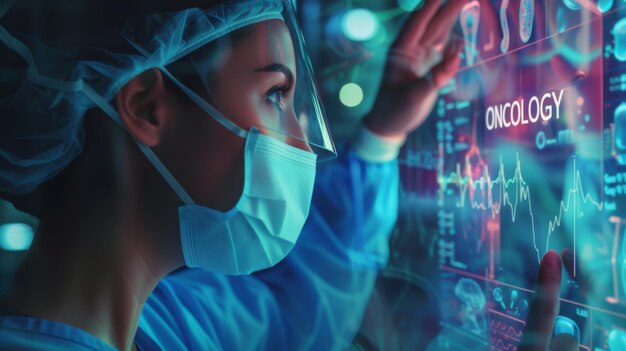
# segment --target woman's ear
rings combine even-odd
[[[115,106],[120,116],[121,121],[132,137],[136,140],[150,147],[154,147],[158,145],[162,139],[165,128],[172,120],[175,116],[175,99],[168,90],[165,83],[163,74],[159,69],[153,68],[142,73],[128,82],[118,93],[115,99]]]

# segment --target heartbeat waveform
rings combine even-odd
[[[461,164],[457,162],[456,171],[447,176],[437,177],[440,189],[440,195],[442,199],[451,184],[459,189],[459,199],[456,204],[457,208],[465,208],[468,196],[472,209],[491,211],[491,216],[495,219],[500,213],[503,206],[509,207],[511,211],[511,221],[515,223],[517,216],[518,206],[527,202],[531,223],[534,249],[537,254],[538,263],[542,260],[538,245],[531,199],[531,189],[523,177],[521,163],[517,154],[515,175],[511,179],[506,179],[504,164],[501,156],[498,175],[495,181],[491,178],[488,165],[484,166],[483,175],[474,180],[469,156],[465,161],[465,170],[461,171]],[[558,213],[548,222],[546,252],[549,247],[551,234],[561,225],[563,214],[569,212],[571,205],[577,219],[585,216],[581,210],[578,214],[576,210],[579,200],[584,204],[590,203],[600,211],[602,211],[603,205],[600,201],[594,200],[590,194],[584,192],[581,177],[574,158],[574,186],[568,190],[566,201],[561,200]],[[508,190],[510,186],[515,186],[515,196],[511,197]],[[497,196],[494,200],[493,193],[494,186],[499,191]],[[476,200],[476,191],[481,193],[481,200]],[[574,240],[576,235],[574,222]]]
[[[520,329],[512,325],[505,323],[501,321],[497,321],[492,319],[490,322],[490,329],[493,331],[497,331],[508,338],[511,338],[519,340],[523,333]]]

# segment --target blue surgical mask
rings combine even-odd
[[[245,178],[243,192],[234,208],[226,212],[221,212],[197,205],[187,204],[179,208],[181,240],[186,264],[190,267],[199,267],[210,271],[236,275],[247,274],[273,266],[285,257],[293,247],[308,216],[315,177],[316,155],[288,145],[253,129],[248,134],[245,149]]]

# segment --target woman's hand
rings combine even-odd
[[[552,335],[555,321],[559,311],[559,298],[561,278],[562,273],[560,256],[554,251],[550,251],[546,253],[541,262],[536,290],[529,311],[523,336],[518,351],[542,351],[551,350],[566,351],[579,349],[577,342],[572,338],[564,338],[558,337],[552,340]]]
[[[456,73],[460,64],[459,54],[463,46],[461,41],[452,37],[452,29],[466,0],[451,0],[441,7],[441,0],[426,0],[424,6],[410,17],[389,52],[383,78],[378,96],[372,110],[363,121],[370,130],[382,136],[403,136],[413,131],[423,123],[430,113],[436,101],[439,89],[449,81]]]

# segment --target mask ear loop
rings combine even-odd
[[[224,127],[237,136],[245,139],[248,135],[248,131],[240,127],[230,120],[196,93],[184,85],[169,72],[165,67],[161,67],[162,72],[174,82],[189,98],[207,113],[207,114]]]
[[[151,148],[133,138],[133,139],[139,148],[149,161],[162,176],[178,196],[186,205],[192,206],[196,204],[180,184],[158,157]],[[115,121],[125,129],[125,128],[117,111],[103,98],[88,85],[84,84],[83,92],[97,105]]]
[[[168,71],[164,66],[160,66],[159,69],[170,79],[195,103],[201,108],[211,117],[225,128],[237,136],[245,139],[248,135],[248,131],[240,127],[225,116],[215,108],[208,103],[207,101],[183,84]],[[136,44],[132,41],[128,39],[128,43],[147,59],[150,59],[150,53]]]
[[[119,125],[123,128],[126,129],[118,113],[105,99],[82,80],[70,81],[59,80],[41,75],[39,74],[33,58],[32,53],[23,43],[13,36],[0,24],[0,41],[4,43],[12,50],[23,58],[29,66],[27,73],[27,79],[32,83],[61,92],[71,92],[73,93],[82,92]],[[151,148],[133,138],[134,141],[142,152],[153,165],[179,197],[186,205],[195,205],[195,203],[167,168],[160,160]]]

